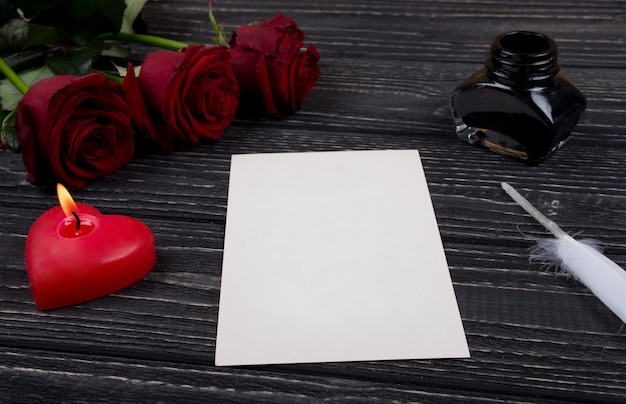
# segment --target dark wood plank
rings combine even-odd
[[[217,1],[214,12],[227,29],[280,12],[293,16],[322,54],[322,75],[301,112],[282,120],[236,120],[220,142],[206,142],[184,153],[140,156],[123,169],[74,193],[76,199],[96,206],[106,213],[129,214],[147,223],[156,235],[158,264],[144,280],[123,291],[87,304],[43,313],[33,305],[23,261],[24,240],[31,224],[42,212],[57,203],[54,195],[26,183],[20,154],[0,153],[1,261],[0,278],[0,394],[10,402],[64,401],[152,401],[289,402],[314,400],[407,402],[476,401],[561,402],[566,401],[617,402],[626,397],[626,338],[623,324],[580,284],[528,262],[528,247],[547,234],[500,190],[501,180],[512,184],[566,230],[600,240],[611,258],[626,267],[626,137],[626,53],[624,49],[624,11],[621,2],[597,0],[573,5],[564,1],[509,2],[477,1],[420,2],[395,0],[382,2],[352,0],[299,2]],[[230,368],[215,368],[213,364],[230,155],[255,152],[406,148],[420,149],[472,356],[469,360],[397,361]],[[566,147],[540,167],[531,167],[460,142],[455,136],[447,104],[451,89],[482,66],[491,38],[510,29],[532,29],[552,35],[559,43],[562,69],[588,97],[588,108]],[[144,16],[152,33],[181,40],[208,42],[211,34],[206,15],[206,1],[149,1]]]

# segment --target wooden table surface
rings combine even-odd
[[[145,222],[154,230],[158,263],[145,279],[118,293],[76,306],[41,313],[33,303],[23,259],[26,234],[37,216],[57,203],[55,195],[27,183],[20,154],[0,152],[1,221],[0,232],[0,402],[304,402],[308,401],[397,402],[616,402],[626,400],[626,337],[624,324],[581,284],[528,262],[528,248],[547,233],[501,190],[500,182],[507,181],[568,232],[600,240],[608,256],[626,267],[626,9],[623,2],[602,0],[575,2],[552,0],[501,2],[482,0],[425,2],[406,0],[375,1],[351,0],[294,2],[290,1],[216,0],[215,13],[228,32],[240,25],[281,12],[293,17],[321,53],[321,76],[300,112],[281,120],[235,120],[220,142],[206,142],[188,151],[165,155],[143,155],[108,177],[73,192],[75,199],[98,207],[104,213],[128,214]],[[362,362],[216,368],[214,356],[230,158],[235,153],[357,150],[418,148],[421,154],[471,353],[471,359]],[[498,33],[518,29],[538,31],[552,36],[559,44],[561,67],[587,97],[588,106],[569,143],[545,163],[535,168],[457,140],[448,107],[449,92],[461,81],[482,67],[490,42]],[[206,0],[160,0],[147,3],[144,18],[151,33],[189,42],[210,42]]]

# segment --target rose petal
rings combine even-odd
[[[239,100],[239,86],[228,61],[229,55],[223,47],[188,46],[183,52],[159,51],[142,65],[142,69],[138,79],[144,98],[149,99],[148,105],[160,113],[164,127],[184,144],[196,144],[201,137],[220,139],[224,129],[234,117]],[[219,90],[223,94],[219,97],[222,107],[218,108],[213,105],[213,92]],[[158,67],[154,61],[160,61]],[[201,92],[210,91],[209,95]]]
[[[166,98],[167,92],[167,87],[171,77],[178,69],[185,57],[185,52],[177,52],[165,50],[158,50],[147,54],[142,64],[138,81],[143,98],[151,109],[156,110],[159,114],[163,114],[165,106],[163,102]]]
[[[15,126],[19,137],[24,140],[25,149],[24,162],[28,172],[27,179],[37,184],[51,184],[55,182],[62,182],[68,186],[81,187],[89,180],[107,175],[125,165],[134,156],[134,132],[131,126],[132,114],[124,99],[121,87],[115,83],[107,81],[101,74],[92,74],[81,77],[65,76],[55,76],[41,81],[32,86],[18,107],[18,118]]]
[[[133,126],[138,133],[146,135],[155,140],[156,140],[156,136],[153,123],[147,107],[140,90],[133,66],[129,62],[128,66],[127,73],[122,83],[122,89],[127,102],[133,114],[132,118]]]
[[[240,109],[242,113],[252,115],[259,115],[265,113],[271,116],[275,116],[278,112],[267,70],[264,55],[259,52],[252,51],[240,48],[231,48],[231,65],[239,83],[240,90],[241,94],[240,99]]]

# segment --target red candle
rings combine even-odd
[[[127,216],[115,215],[103,215],[96,209],[89,205],[74,202],[66,188],[58,184],[57,189],[60,205],[48,210],[37,219],[28,233],[25,250],[26,265],[32,294],[39,309],[46,310],[76,304],[104,296],[127,287],[141,279],[153,268],[156,260],[153,234],[147,226],[138,220]]]

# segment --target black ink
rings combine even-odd
[[[450,105],[459,138],[471,144],[482,145],[500,153],[513,156],[530,164],[539,164],[564,145],[586,107],[586,98],[568,78],[559,72],[560,68],[557,58],[557,44],[553,39],[543,34],[525,31],[503,33],[492,41],[485,67],[460,84],[451,94]]]

